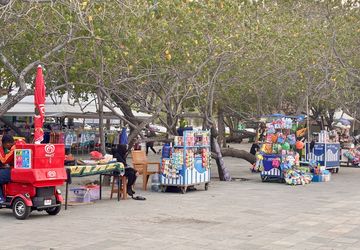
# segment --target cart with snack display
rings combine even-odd
[[[167,187],[172,186],[179,187],[182,193],[186,193],[188,187],[204,184],[205,189],[207,191],[210,180],[210,164],[211,160],[210,139],[210,131],[199,131],[187,130],[189,131],[184,131],[183,136],[175,136],[174,143],[170,151],[170,155],[161,159],[161,169],[160,182],[162,191],[166,191]]]
[[[300,153],[305,144],[302,141],[303,134],[298,133],[303,130],[299,123],[303,121],[303,117],[298,117],[279,115],[266,117],[266,128],[262,135],[263,140],[260,144],[260,150],[256,155],[257,160],[254,169],[260,172],[261,180],[264,182],[270,181],[283,182],[293,185],[305,184],[311,182],[311,176],[305,172],[309,171],[300,167]]]

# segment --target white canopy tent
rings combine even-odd
[[[335,120],[344,119],[351,121],[354,121],[354,118],[349,115],[342,110],[340,109],[341,110],[336,110],[334,114],[334,118]]]
[[[95,99],[89,102],[84,101],[80,103],[70,100],[74,104],[69,104],[68,99],[66,94],[61,97],[57,96],[56,97],[48,96],[46,97],[45,106],[45,117],[57,117],[80,118],[91,118],[95,119],[99,118],[98,108],[98,104],[96,103]],[[24,97],[19,103],[18,103],[4,114],[4,116],[34,116],[34,95]],[[104,118],[107,119],[119,119],[111,110],[104,106]],[[134,115],[139,118],[146,118],[152,116],[145,113],[133,111]],[[0,97],[0,105],[6,100],[6,96]],[[123,115],[120,109],[116,107],[115,110],[119,115]]]

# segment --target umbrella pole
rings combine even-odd
[[[105,136],[104,129],[104,125],[103,118],[104,120],[103,110],[104,100],[102,99],[103,97],[99,87],[98,91],[98,95],[99,111],[99,124],[100,142],[101,146],[100,151],[103,155],[104,154],[106,153]]]
[[[310,139],[310,129],[309,114],[309,95],[307,94],[306,104],[307,120],[307,140],[309,143]]]
[[[357,121],[356,118],[356,111],[354,111],[353,116],[353,118],[355,118],[353,121],[352,127],[353,125],[352,129],[352,133],[354,137],[355,136],[355,132],[356,122]]]

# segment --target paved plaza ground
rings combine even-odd
[[[360,169],[343,167],[339,173],[332,176],[331,182],[323,183],[314,183],[304,186],[291,186],[275,183],[262,183],[259,174],[250,173],[248,163],[239,159],[225,158],[225,162],[234,177],[239,177],[247,179],[227,182],[212,181],[208,191],[204,191],[203,187],[198,187],[198,191],[191,191],[185,194],[144,192],[140,190],[141,179],[138,184],[137,193],[146,197],[147,201],[137,201],[133,200],[119,201],[106,199],[91,205],[71,206],[67,211],[63,210],[58,216],[51,217],[43,213],[33,212],[27,221],[19,221],[14,218],[10,210],[0,210],[0,229],[1,249],[150,249],[355,249],[360,249]],[[158,160],[160,155],[151,155],[152,160]],[[239,146],[248,150],[249,144],[243,144]],[[216,166],[213,164],[213,176],[216,177]]]

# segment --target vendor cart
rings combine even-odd
[[[184,131],[183,136],[178,136],[175,138],[174,145],[171,150],[171,156],[168,158],[162,158],[161,167],[161,175],[160,177],[161,189],[164,193],[168,187],[171,186],[179,187],[182,193],[186,193],[188,187],[191,187],[197,185],[204,184],[205,190],[207,190],[210,179],[210,162],[211,158],[210,145],[210,131]]]
[[[297,141],[296,131],[297,131],[299,123],[304,120],[302,116],[287,116],[280,114],[272,114],[274,115],[265,116],[266,125],[262,128],[263,132],[261,137],[262,141],[260,144],[260,152],[256,153],[257,161],[255,166],[260,172],[261,180],[264,182],[270,181],[285,182],[284,170],[295,165],[295,153]],[[288,157],[294,159],[288,164]]]
[[[307,162],[312,161],[316,161],[319,165],[324,166],[328,169],[332,170],[337,173],[339,172],[340,166],[340,143],[330,143],[316,142],[312,148],[310,145],[310,143],[306,143],[305,158]]]
[[[66,172],[64,167],[65,151],[64,144],[41,144],[44,135],[42,127],[45,119],[45,84],[42,71],[40,64],[37,69],[37,73],[35,81],[34,102],[35,106],[34,127],[34,144],[27,144],[23,141],[18,141],[13,149],[14,163],[11,169],[11,182],[2,186],[4,193],[5,202],[0,204],[0,208],[11,208],[15,217],[22,220],[26,219],[33,210],[45,211],[50,215],[55,215],[60,212],[63,199],[60,190],[55,186],[61,186],[67,178]],[[9,156],[13,153],[9,152]]]
[[[14,168],[11,169],[11,182],[3,186],[6,201],[1,204],[0,208],[8,208],[13,209],[14,216],[18,219],[26,219],[33,210],[45,211],[50,215],[55,215],[60,212],[63,199],[60,190],[56,188],[64,183],[67,178],[64,166],[64,161],[65,153],[63,144],[20,144],[16,146],[14,157]]]

